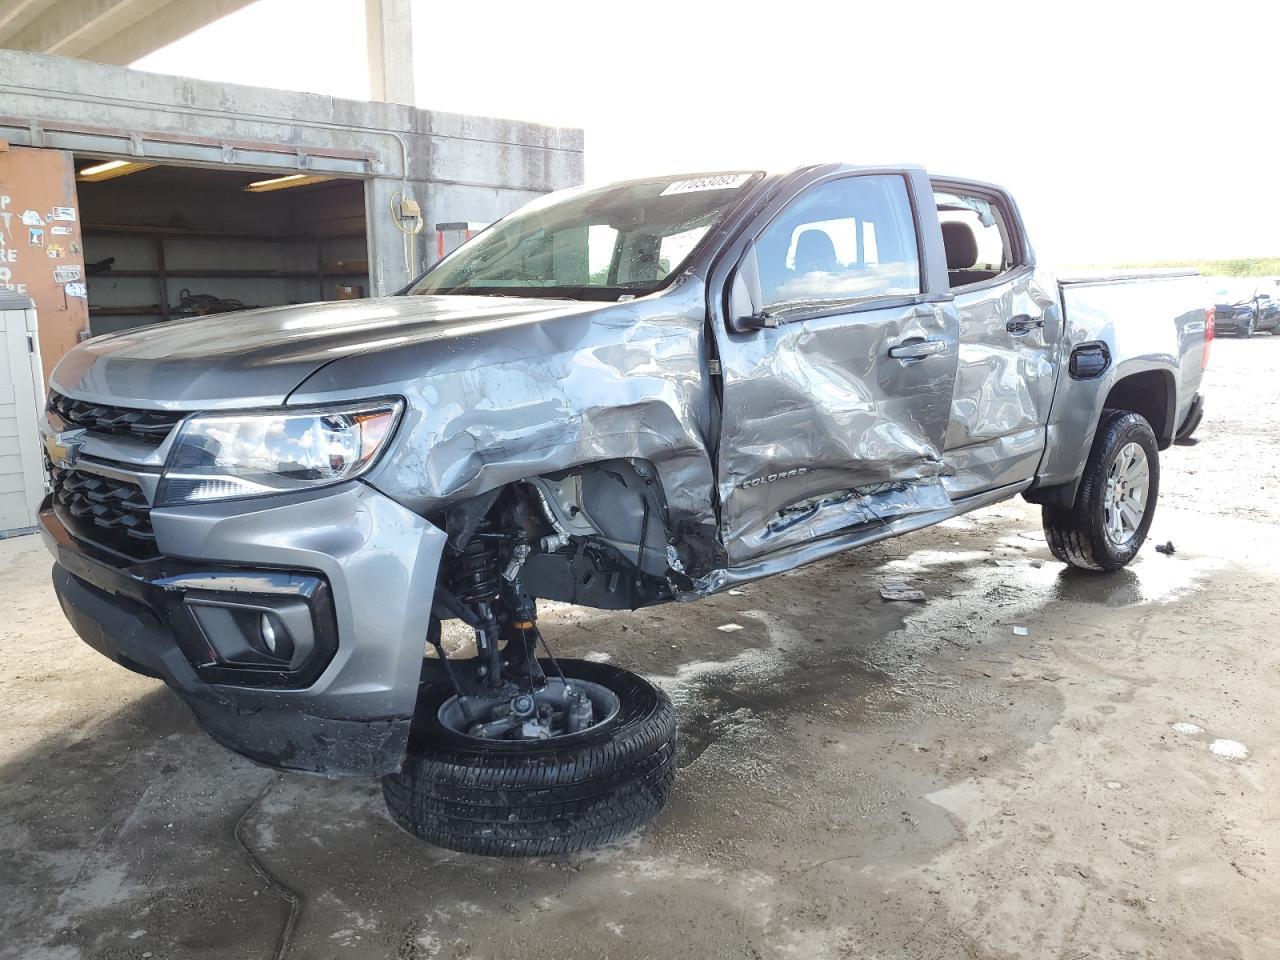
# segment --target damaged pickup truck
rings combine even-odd
[[[1021,494],[1039,505],[1053,555],[1083,570],[1114,571],[1134,558],[1150,527],[1159,487],[1159,454],[1194,407],[1211,331],[1198,278],[1174,276],[1060,282],[1037,263],[1014,200],[1000,187],[897,168],[827,164],[776,175],[748,172],[643,179],[547,196],[510,215],[450,255],[395,297],[256,310],[171,323],[85,341],[56,366],[43,430],[52,491],[40,513],[61,606],[81,638],[112,659],[172,686],[215,740],[266,765],[336,777],[380,777],[393,819],[423,838],[458,850],[505,855],[564,853],[618,837],[657,814],[674,787],[676,722],[670,700],[649,681],[611,664],[555,658],[537,628],[538,598],[616,610],[698,598]],[[475,633],[474,656],[445,655],[440,622],[457,618]]]

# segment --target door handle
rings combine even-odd
[[[912,337],[890,347],[888,351],[889,357],[907,362],[917,361],[942,352],[946,347],[946,341],[919,337]]]
[[[1028,334],[1034,329],[1044,327],[1044,318],[1022,314],[1012,317],[1006,324],[1006,331],[1017,338]]]

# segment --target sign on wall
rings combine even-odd
[[[66,151],[11,147],[0,140],[0,290],[28,296],[35,301],[39,323],[40,346],[46,380],[55,363],[88,332],[88,310],[82,238],[72,156]]]

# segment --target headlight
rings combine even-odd
[[[281,412],[196,416],[184,422],[168,460],[156,499],[160,505],[202,502],[309,489],[352,479],[369,469],[389,440],[403,407],[400,400],[327,408],[300,409]]]

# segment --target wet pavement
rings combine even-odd
[[[696,604],[617,614],[560,607],[546,612],[543,625],[557,653],[610,659],[651,675],[671,693],[682,717],[680,776],[670,808],[634,838],[581,857],[495,861],[437,850],[411,839],[386,817],[377,784],[328,782],[261,769],[215,746],[163,686],[111,665],[71,637],[47,585],[47,558],[33,537],[0,542],[0,924],[0,958],[560,958],[1053,958],[1272,958],[1280,955],[1280,824],[1275,813],[1280,671],[1271,600],[1280,590],[1277,483],[1280,479],[1280,337],[1215,344],[1202,442],[1163,454],[1163,496],[1149,542],[1132,568],[1107,577],[1068,571],[1049,557],[1034,508],[1018,500]],[[877,589],[888,580],[924,590],[925,602],[885,602]],[[1172,557],[1153,550],[1171,539]]]

